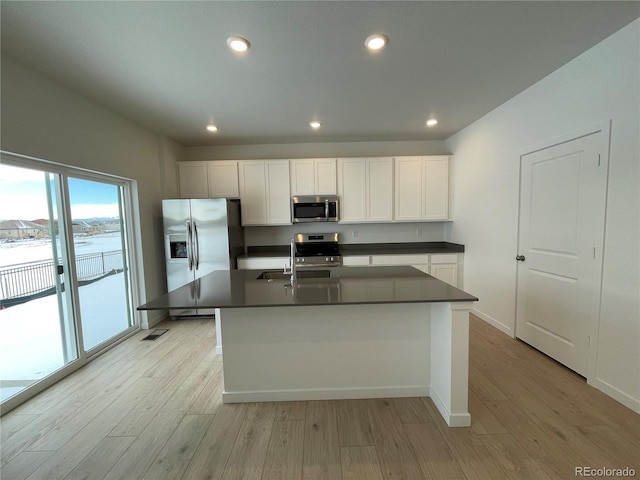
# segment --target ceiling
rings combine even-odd
[[[1,38],[3,55],[9,55],[82,94],[136,122],[186,145],[405,140],[444,140],[640,16],[640,2],[590,1],[496,1],[417,1],[309,1],[259,2],[143,1],[139,2],[95,1],[57,2],[1,1]],[[390,40],[385,49],[373,55],[366,49],[363,40],[372,33],[384,33]],[[244,35],[252,44],[245,55],[232,54],[225,42],[230,35]],[[424,121],[435,116],[440,124],[428,129]],[[220,127],[216,134],[204,130],[209,121]],[[323,126],[316,132],[309,127],[310,120],[319,120]]]

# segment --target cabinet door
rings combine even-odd
[[[248,258],[238,258],[238,270],[283,270],[285,265],[290,266],[290,257],[250,257]]]
[[[239,198],[239,186],[237,161],[208,161],[209,197],[216,198]]]
[[[455,287],[458,287],[458,264],[431,264],[429,274],[438,279]]]
[[[207,163],[200,161],[192,162],[178,162],[178,175],[180,196],[183,198],[208,198],[208,186]]]
[[[267,224],[272,225],[286,225],[291,224],[291,206],[289,162],[288,160],[265,160],[266,184]]]
[[[368,201],[367,216],[367,220],[373,222],[391,222],[393,218],[393,158],[376,158],[367,160],[367,174],[368,184],[367,195]]]
[[[370,256],[364,256],[360,255],[358,256],[343,256],[343,266],[370,266]]]
[[[346,159],[338,159],[338,193],[340,197],[340,223],[348,223],[363,222],[367,220],[366,207],[366,160],[363,158],[348,158]]]
[[[418,221],[422,220],[423,203],[423,161],[422,157],[397,157],[394,164],[395,184],[395,193],[394,220],[399,221]]]
[[[316,195],[335,195],[337,191],[337,186],[336,159],[314,159],[314,171],[315,175],[314,190]]]
[[[315,195],[315,165],[313,159],[297,159],[290,162],[291,186],[291,195]]]
[[[242,225],[262,225],[266,224],[267,218],[266,189],[266,183],[265,166],[264,161],[238,161],[239,185],[241,203]]]
[[[424,191],[423,218],[426,220],[446,220],[450,218],[449,211],[449,156],[434,156],[432,157],[424,157],[424,165],[423,169],[424,175]]]

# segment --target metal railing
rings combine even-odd
[[[24,297],[38,296],[44,292],[55,288],[55,278],[58,268],[53,261],[32,262],[8,266],[4,268],[0,267],[0,300],[16,299]],[[76,268],[78,280],[81,284],[90,282],[103,277],[123,270],[123,259],[122,250],[111,251],[80,255],[76,256]]]

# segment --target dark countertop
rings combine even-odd
[[[437,254],[460,253],[464,253],[464,245],[447,242],[406,242],[404,243],[385,243],[363,244],[340,244],[340,251],[343,256],[369,255],[384,254]],[[247,254],[237,258],[266,257],[274,257],[289,256],[290,252],[290,245],[276,245],[274,246],[251,246],[247,247]]]
[[[195,309],[327,305],[369,304],[386,303],[464,302],[477,301],[476,297],[443,282],[412,267],[406,266],[367,267],[334,267],[323,271],[331,275],[327,278],[303,278],[311,270],[299,269],[299,277],[296,287],[291,287],[289,277],[272,280],[258,279],[263,270],[245,270],[215,271],[199,279],[138,307],[139,310]]]

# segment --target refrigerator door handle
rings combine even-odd
[[[193,228],[195,240],[195,250],[194,257],[195,269],[198,270],[199,266],[199,253],[200,255],[199,246],[199,240],[197,226],[196,222],[194,220],[193,224]]]
[[[191,225],[191,222],[187,221],[186,223],[187,233],[187,253],[189,268],[190,271],[193,270],[193,243],[192,245],[193,237]]]

